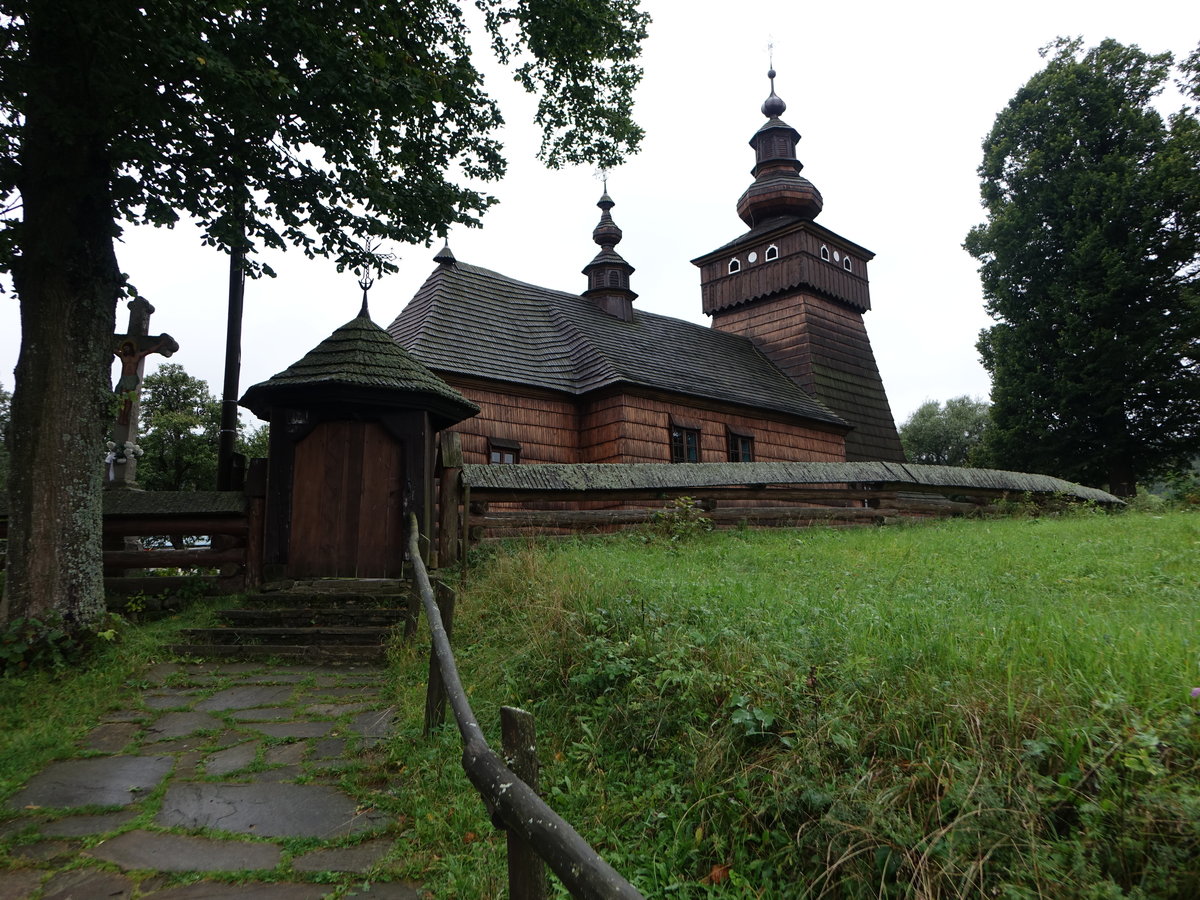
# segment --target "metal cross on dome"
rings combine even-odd
[[[368,239],[363,245],[363,252],[365,260],[358,283],[363,292],[362,303],[358,316],[369,318],[368,293],[378,277],[382,277],[382,261],[395,259],[395,254],[380,254],[376,252],[381,245],[382,241],[372,241]],[[372,275],[371,266],[372,259],[375,261],[377,275]]]

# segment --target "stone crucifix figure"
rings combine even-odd
[[[114,335],[114,356],[121,361],[121,374],[113,391],[123,398],[118,416],[113,428],[113,449],[105,477],[105,486],[109,488],[136,488],[136,459],[131,455],[123,455],[126,444],[136,444],[140,401],[140,386],[147,356],[155,352],[169,358],[180,347],[168,333],[153,337],[148,334],[150,317],[155,308],[143,298],[138,297],[127,304],[130,311],[128,333]],[[125,460],[124,464],[114,465],[118,453]]]

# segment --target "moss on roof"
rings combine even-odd
[[[149,516],[240,515],[245,513],[247,500],[244,493],[237,491],[189,491],[185,492],[165,491],[109,490],[102,493],[103,514],[107,516]],[[6,494],[0,492],[0,516],[7,516],[8,511]]]
[[[783,463],[704,463],[464,465],[463,482],[472,488],[517,491],[576,491],[594,489],[625,490],[661,490],[747,485],[788,485],[853,483],[860,482],[893,484],[961,492],[976,490],[1043,493],[1060,493],[1081,499],[1110,504],[1121,503],[1120,499],[1106,492],[1043,475],[993,470],[877,462],[822,463],[814,462],[791,462]]]
[[[462,412],[454,422],[478,413],[478,408],[399,345],[366,315],[360,315],[336,330],[298,361],[281,372],[247,390],[240,401],[241,405],[257,410],[275,394],[328,386],[349,386],[396,391],[425,396],[437,401],[437,405]]]

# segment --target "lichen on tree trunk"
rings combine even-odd
[[[38,77],[26,100],[18,180],[23,208],[19,234],[21,254],[13,266],[14,285],[21,301],[22,343],[16,371],[10,421],[9,542],[5,595],[0,602],[0,623],[22,617],[61,621],[70,632],[95,629],[105,613],[101,564],[101,466],[104,426],[111,399],[109,380],[117,295],[122,281],[113,247],[112,166],[109,157],[108,122],[98,114],[88,66],[90,36],[86,27],[47,27],[48,15],[30,18],[29,66]]]

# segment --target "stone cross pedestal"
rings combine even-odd
[[[115,335],[114,354],[121,362],[122,371],[114,391],[122,397],[120,410],[113,428],[113,449],[107,457],[104,484],[107,489],[136,489],[136,459],[132,454],[125,456],[126,444],[137,444],[140,405],[140,386],[144,370],[146,356],[156,352],[168,358],[180,347],[168,333],[153,337],[148,334],[150,317],[155,308],[143,298],[136,298],[127,304],[130,311],[128,333]]]

